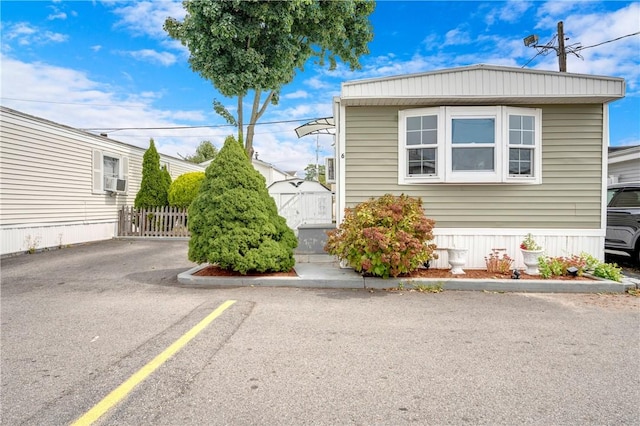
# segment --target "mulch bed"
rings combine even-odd
[[[452,275],[449,269],[423,269],[421,268],[409,274],[399,276],[399,278],[446,278],[479,279],[511,279],[511,273],[507,274],[502,274],[490,272],[484,270],[466,269],[464,275]],[[288,272],[266,273],[250,272],[244,275],[234,271],[226,270],[214,265],[210,265],[193,274],[197,276],[224,277],[298,277],[294,269]],[[582,277],[560,276],[549,278],[553,280],[582,281],[592,281],[592,278],[583,276]],[[540,280],[543,278],[538,275],[528,275],[522,272],[519,279],[528,280]]]

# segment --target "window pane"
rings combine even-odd
[[[610,207],[640,207],[640,190],[626,189],[616,196],[616,197]]]
[[[454,148],[452,151],[452,169],[456,171],[491,171],[495,170],[494,165],[494,148]]]
[[[515,115],[509,115],[509,129],[519,130],[522,129],[522,123],[521,116]]]
[[[480,119],[452,119],[452,143],[455,144],[488,143],[493,144],[495,140],[495,119],[491,118],[484,118]]]
[[[528,130],[533,131],[534,129],[534,123],[535,117],[531,116],[522,116],[522,121],[523,125],[522,126],[523,130]]]
[[[526,149],[511,148],[509,151],[509,174],[513,176],[532,176],[532,150]]]
[[[437,115],[429,115],[431,116],[411,117],[407,117],[406,145],[433,145],[437,144]]]
[[[423,175],[436,175],[436,148],[424,148],[422,149],[408,149],[408,176]]]
[[[426,145],[437,144],[437,130],[424,130],[422,133],[422,143]]]
[[[534,143],[534,132],[532,131],[524,131],[522,135],[522,143],[525,145],[533,145]]]
[[[106,156],[103,156],[103,173],[105,177],[119,178],[119,168],[118,159]]]
[[[407,120],[407,130],[421,130],[421,117],[408,117]]]
[[[422,129],[437,129],[437,117],[436,115],[432,115],[430,116],[423,116],[422,119]]]
[[[421,132],[417,131],[408,131],[406,137],[407,142],[406,140],[407,145],[419,145],[421,142]]]
[[[515,144],[519,145],[522,144],[522,134],[520,131],[516,130],[510,130],[509,133],[509,144]]]

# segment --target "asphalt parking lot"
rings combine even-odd
[[[2,259],[0,298],[1,340],[1,424],[70,425],[100,405],[104,412],[95,423],[108,425],[327,424],[395,425],[400,424],[636,424],[640,423],[640,298],[627,295],[597,294],[539,294],[447,291],[437,294],[357,290],[274,288],[267,287],[212,289],[181,287],[176,276],[194,265],[186,259],[187,243],[183,241],[116,240]],[[195,334],[193,329],[228,300],[234,302]],[[170,348],[178,349],[152,368],[147,366]]]

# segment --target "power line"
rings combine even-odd
[[[1,100],[9,100],[25,102],[42,103],[54,104],[63,105],[70,105],[93,106],[118,107],[122,107],[126,105],[120,104],[102,104],[90,103],[68,102],[51,101],[30,99],[25,99],[6,97],[0,97]],[[132,103],[125,106],[134,107],[146,107],[146,104],[138,104]]]
[[[602,45],[616,41],[629,37],[637,35],[640,35],[640,32],[635,32],[637,33],[629,34],[625,35],[617,38],[599,43],[594,45],[582,47],[577,47],[576,50],[584,50],[590,48],[596,47]]]
[[[89,131],[109,131],[112,133],[116,131],[127,130],[178,130],[187,129],[210,128],[237,127],[235,125],[229,124],[223,124],[219,125],[211,125],[189,126],[178,126],[156,127],[127,127],[115,128],[111,127],[95,128],[83,128],[78,130]],[[316,120],[320,118],[302,118],[300,119],[284,120],[265,122],[258,122],[254,125],[280,124],[285,123],[303,122]]]

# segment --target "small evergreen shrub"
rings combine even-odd
[[[150,145],[143,157],[141,185],[134,202],[134,207],[139,208],[159,207],[168,205],[167,193],[171,180],[169,173],[164,169],[160,169],[160,157],[155,147],[154,140],[150,138]]]
[[[435,222],[425,217],[420,198],[413,198],[405,195],[397,196],[387,194],[381,197],[361,203],[352,209],[345,209],[345,219],[337,229],[329,232],[325,249],[328,253],[348,262],[356,271],[385,278],[411,272],[428,260],[437,258],[434,252],[436,245],[428,243],[433,239],[432,230]]]
[[[169,205],[181,208],[187,208],[196,197],[205,178],[205,172],[188,172],[177,177],[176,180],[171,183],[168,193],[168,199]]]
[[[278,272],[291,270],[295,264],[293,250],[297,245],[297,239],[292,230],[288,227],[284,218],[278,215],[276,204],[267,191],[265,179],[252,166],[242,146],[230,135],[226,140],[224,146],[206,170],[200,191],[189,207],[189,217],[188,226],[191,233],[188,256],[190,260],[199,263],[217,264],[221,268],[235,271],[245,274],[249,272]]]

